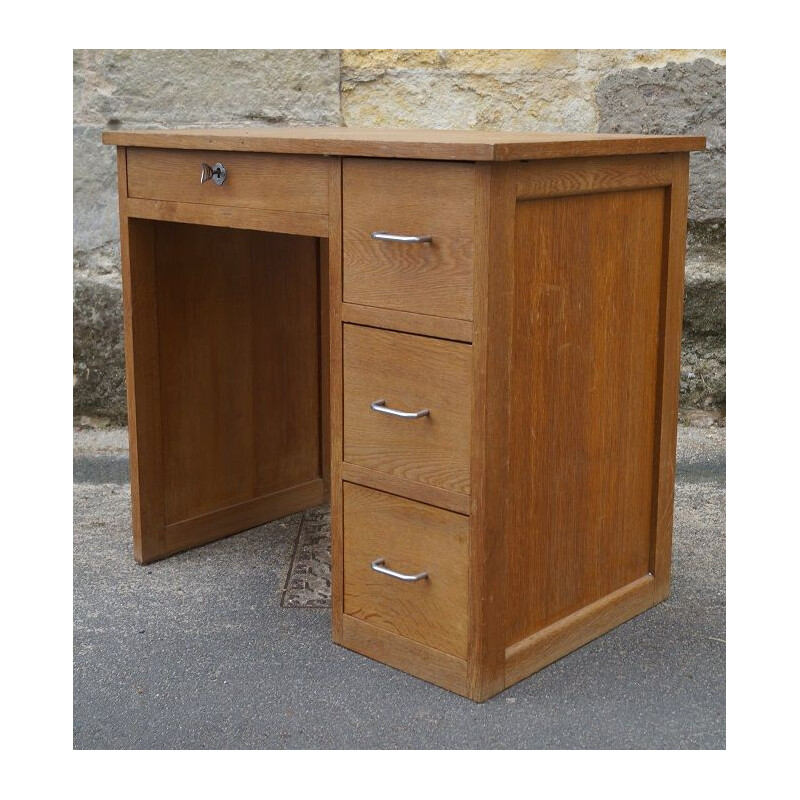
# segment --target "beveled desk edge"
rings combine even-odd
[[[102,143],[120,146],[183,149],[209,149],[231,151],[438,160],[489,161],[513,161],[570,157],[683,152],[705,149],[705,136],[582,133],[520,133],[467,130],[436,130],[322,127],[276,128],[253,128],[239,129],[107,130],[102,133]]]

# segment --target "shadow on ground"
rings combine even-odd
[[[483,704],[479,705],[331,644],[329,609],[282,608],[281,596],[301,515],[296,515],[146,567],[137,566],[132,555],[125,431],[79,431],[75,433],[74,506],[74,747],[80,749],[105,748],[725,748],[725,564],[724,560],[725,430],[682,428],[679,435],[672,598]]]

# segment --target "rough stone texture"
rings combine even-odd
[[[344,124],[354,126],[502,129],[513,130],[591,130],[595,122],[595,112],[591,99],[591,90],[585,81],[573,79],[579,67],[578,51],[551,50],[529,51],[344,51],[342,57],[342,113]]]
[[[114,148],[103,146],[100,139],[103,126],[97,126],[80,124],[73,127],[73,239],[74,255],[84,262],[89,258],[92,251],[118,239],[116,154]]]
[[[74,106],[83,121],[101,126],[109,125],[158,127],[176,124],[206,127],[210,125],[237,126],[249,123],[290,125],[339,124],[339,53],[335,50],[95,50],[75,52]]]
[[[693,225],[689,237],[685,281],[684,317],[681,365],[681,404],[684,408],[691,407],[725,409],[726,397],[726,301],[724,228],[719,228],[714,236],[707,226],[698,232]]]
[[[74,328],[73,363],[75,393],[80,397],[81,406],[96,415],[120,422],[126,420],[125,393],[125,381],[121,287],[117,278],[113,276],[106,280],[94,277],[77,276],[74,281],[73,324]]]
[[[699,222],[718,222],[725,218],[725,142],[726,120],[725,99],[726,71],[724,66],[703,58],[690,63],[677,64],[671,63],[660,69],[621,70],[605,77],[598,86],[597,95],[600,131],[613,133],[674,134],[698,134],[707,136],[707,151],[691,154],[690,179],[690,219]]]
[[[250,125],[339,125],[339,53],[334,50],[75,50],[73,54],[73,94],[74,116],[73,138],[74,328],[74,413],[108,417],[116,421],[125,421],[125,392],[122,342],[115,151],[101,143],[101,130],[111,127],[230,127]]]
[[[457,50],[329,50],[244,51],[74,50],[74,260],[76,287],[74,413],[123,419],[125,405],[119,319],[112,306],[119,303],[119,263],[114,150],[101,145],[100,132],[107,127],[290,125],[294,124],[495,129],[526,131],[619,131],[706,134],[710,153],[693,156],[690,218],[694,229],[687,266],[687,316],[682,377],[682,404],[706,406],[724,403],[724,268],[725,50]],[[710,239],[715,242],[713,253],[692,249]]]
[[[702,56],[724,61],[724,51],[671,50],[351,50],[342,52],[342,124],[352,126],[467,128],[525,131],[597,131],[599,122],[599,112],[595,95],[598,84],[612,70],[641,65],[661,66],[669,61],[692,61]]]

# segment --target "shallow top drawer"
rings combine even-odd
[[[473,264],[473,247],[475,216],[475,166],[470,164],[380,159],[343,159],[343,300],[348,303],[468,320],[472,320]]]
[[[128,197],[136,198],[286,211],[328,215],[328,163],[324,157],[242,153],[214,151],[129,148],[127,154]],[[201,184],[202,165],[207,164],[213,169],[220,162],[225,169],[225,181],[219,186],[212,178]]]

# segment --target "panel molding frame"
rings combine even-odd
[[[559,197],[670,186],[674,179],[673,161],[670,156],[658,155],[635,155],[586,158],[579,159],[569,158],[546,161],[519,163],[516,174],[516,201],[553,197]]]
[[[653,606],[655,582],[650,574],[630,583],[506,648],[505,688],[510,686],[536,672]]]
[[[659,344],[655,415],[654,468],[649,572],[640,578],[561,618],[528,636],[504,648],[504,686],[508,687],[665,599],[669,596],[678,409],[689,160],[689,153],[676,153],[520,162],[515,165],[512,208],[503,212],[509,236],[513,242],[517,203],[530,200],[664,187],[665,191],[665,213],[659,318]],[[480,341],[477,311],[474,341],[477,355]],[[508,503],[493,508],[493,513],[508,514]],[[513,292],[513,275],[516,271],[512,258],[511,277],[504,279]],[[502,265],[492,258],[491,270],[502,269]],[[480,293],[476,275],[476,297]]]

